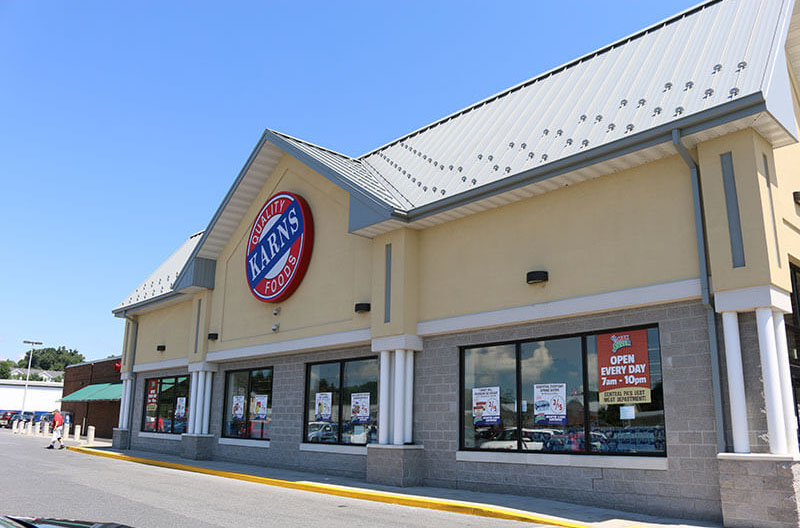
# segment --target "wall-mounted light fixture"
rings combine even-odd
[[[794,191],[793,194],[793,199],[796,204],[800,205],[800,191]]]
[[[156,349],[160,352],[164,352],[166,349],[166,345],[160,344],[162,345],[157,345]]]
[[[272,325],[272,330],[273,332],[277,332],[279,329],[279,323],[277,323]]]
[[[273,314],[274,316],[278,316],[279,315],[281,311],[281,307],[280,306],[273,308]]]
[[[208,335],[208,339],[211,340],[217,340],[219,336],[218,337],[218,333],[209,333]]]
[[[537,284],[547,282],[549,278],[547,271],[539,270],[534,271],[529,271],[526,275],[526,282],[529,284]]]
[[[355,306],[354,311],[357,313],[365,313],[370,312],[371,308],[371,304],[369,303],[356,303]]]

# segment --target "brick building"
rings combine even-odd
[[[90,425],[95,426],[95,436],[103,438],[111,438],[113,429],[117,425],[120,409],[121,384],[119,367],[120,355],[115,357],[68,366],[64,373],[64,384],[63,399],[61,405],[62,410],[73,413],[74,424],[81,425],[83,432]],[[119,386],[115,394],[112,387],[111,395],[107,390],[99,395],[97,389],[109,386]]]

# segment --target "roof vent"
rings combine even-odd
[[[543,130],[543,135],[546,136],[549,134],[549,128],[548,130],[547,128]]]
[[[435,161],[433,164],[435,168],[436,167],[438,166],[438,162]]]
[[[493,156],[494,155],[489,155],[487,158],[488,161],[492,161],[494,159]]]
[[[513,141],[509,143],[508,146],[509,148],[513,148],[515,144],[514,143]]]
[[[597,123],[601,122],[603,118],[602,115],[598,114],[595,118],[595,122]]]
[[[511,171],[511,167],[510,166],[506,166],[505,168],[505,172],[508,173],[512,172]]]
[[[685,91],[692,89],[694,85],[693,81],[687,81],[685,84]]]
[[[446,191],[443,189],[440,191],[442,195],[445,195]]]
[[[673,85],[671,82],[666,82],[664,86],[664,92],[671,90],[671,89]]]
[[[451,170],[451,172],[454,168],[454,166],[453,165],[449,165],[449,170]]]
[[[466,176],[462,176],[461,180],[462,182],[466,182]]]
[[[620,102],[620,109],[628,104],[628,100],[626,99],[622,99]]]
[[[714,90],[711,88],[709,88],[705,90],[704,94],[704,98],[707,98],[713,96]]]
[[[463,168],[462,166],[459,166],[457,170],[459,171],[457,172],[462,172]]]
[[[682,106],[678,106],[675,110],[675,116],[680,115],[684,112],[684,108]]]
[[[432,192],[436,192],[437,191],[437,187],[435,186],[433,187],[432,188]]]
[[[423,189],[423,191],[427,191],[428,187],[426,186],[424,186]]]
[[[527,148],[527,144],[523,142],[522,144],[521,142],[520,148],[524,150],[525,149]]]
[[[722,70],[722,66],[721,64],[717,64],[715,65],[714,65],[712,74],[715,74]]]
[[[626,125],[626,133],[634,130],[634,126],[631,122],[630,124]]]
[[[614,123],[610,123],[607,128],[607,131],[613,131],[615,129],[615,125]]]
[[[534,152],[529,152],[528,157],[532,159],[534,156]]]
[[[587,117],[584,113],[583,115],[581,115],[579,119],[580,119],[581,123],[582,122],[586,121]]]
[[[445,166],[444,168],[444,164],[442,164],[439,166],[440,170],[444,170]]]
[[[547,154],[542,154],[541,159],[541,161],[546,161],[548,157]]]
[[[478,154],[477,156],[478,160],[481,160],[483,158],[482,154]]]
[[[427,156],[428,155],[424,155],[422,156],[423,160],[427,160],[428,159]]]
[[[422,184],[422,182],[420,181],[417,182],[418,187],[420,187]]]
[[[645,105],[646,101],[644,98],[643,98],[638,101],[638,107],[641,107]]]
[[[731,90],[729,92],[731,98],[737,96],[739,93],[739,89],[735,87],[733,88],[731,88]]]
[[[745,61],[740,61],[737,65],[738,71],[740,71],[746,68],[747,64],[747,62]]]
[[[563,134],[563,130],[562,129],[558,129],[556,132],[557,137],[558,136],[561,136]]]
[[[568,138],[566,141],[566,146],[568,146],[572,145],[573,141],[572,138]]]
[[[589,143],[588,139],[583,139],[581,143],[582,147],[586,147],[590,144]]]
[[[662,111],[662,108],[660,107],[656,107],[654,110],[653,116],[659,115]]]
[[[496,171],[500,168],[499,167],[498,165],[494,165],[493,168],[494,171]]]
[[[474,177],[471,181],[471,182],[474,186],[477,182],[477,181]]]

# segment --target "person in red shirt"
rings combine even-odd
[[[57,440],[59,444],[58,449],[64,449],[64,446],[62,440],[63,425],[64,421],[62,416],[58,409],[56,409],[52,412],[54,413],[52,423],[53,427],[53,431],[52,435],[51,442],[47,447],[47,449],[55,449],[55,444]]]

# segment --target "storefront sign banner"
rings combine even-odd
[[[255,418],[261,420],[266,419],[267,415],[268,399],[268,395],[256,395],[254,399],[254,414]]]
[[[158,397],[158,379],[148,380],[147,403],[147,411],[151,413],[157,411]]]
[[[501,425],[500,406],[500,386],[494,387],[472,388],[472,413],[474,425],[478,426],[485,425]]]
[[[330,422],[332,419],[332,392],[323,392],[321,393],[316,393],[315,398],[315,421]]]
[[[232,401],[232,416],[236,419],[242,419],[244,415],[245,397],[242,395],[234,395]]]
[[[184,418],[186,413],[186,397],[178,397],[176,400],[175,414],[175,418],[180,419]]]
[[[245,271],[249,287],[254,296],[261,301],[273,303],[283,301],[291,295],[302,280],[310,260],[313,244],[313,222],[308,204],[302,197],[288,192],[280,192],[269,198],[255,219],[251,228],[246,249]]]
[[[370,421],[370,393],[353,393],[351,396],[351,422],[354,424],[368,424]]]
[[[597,347],[599,378],[599,399],[601,404],[623,404],[646,403],[651,402],[651,393],[647,331],[646,329],[597,335]]]
[[[548,384],[534,384],[534,423],[537,425],[567,425],[566,383],[550,383]]]

